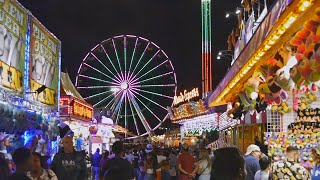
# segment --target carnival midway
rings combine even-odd
[[[87,47],[75,52],[81,53],[82,59],[66,60],[68,41],[57,20],[40,12],[49,12],[47,5],[11,0],[0,0],[0,180],[267,180],[271,179],[306,180],[320,180],[320,0],[237,0],[235,11],[223,10],[226,19],[234,18],[227,27],[232,27],[224,40],[227,51],[212,45],[226,32],[216,26],[215,9],[223,9],[210,0],[199,0],[197,12],[201,20],[201,34],[188,35],[199,39],[199,47],[194,50],[202,52],[197,57],[199,62],[202,72],[201,76],[193,72],[182,71],[187,60],[178,60],[180,50],[166,47],[160,38],[153,38],[152,33],[124,33],[114,24],[118,31],[111,36],[78,44]],[[198,78],[199,85],[189,86],[192,73]],[[172,24],[169,31],[176,32],[180,24]],[[132,3],[124,2],[126,8],[136,8]],[[219,65],[222,59],[227,62],[226,69]],[[130,15],[144,19],[131,11],[127,11]],[[98,13],[84,6],[88,13]],[[216,78],[219,71],[223,71],[222,78]],[[106,1],[104,6],[118,5]],[[80,21],[73,21],[74,25],[82,26]],[[232,7],[235,2],[225,0]],[[115,19],[124,17],[111,14]],[[160,8],[171,5],[163,3]],[[167,31],[163,25],[161,32]],[[77,63],[76,68],[69,64]]]

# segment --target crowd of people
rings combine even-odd
[[[286,158],[280,161],[272,162],[271,158],[262,153],[260,147],[254,144],[250,145],[247,149],[246,153],[242,155],[238,148],[232,147],[221,148],[213,151],[206,149],[200,150],[196,149],[192,151],[188,146],[184,144],[178,149],[154,147],[150,144],[143,148],[138,146],[126,146],[120,141],[113,143],[111,152],[105,151],[100,154],[100,149],[96,149],[95,154],[88,156],[83,152],[75,151],[73,144],[72,137],[66,135],[62,142],[63,146],[54,157],[52,162],[49,167],[45,159],[38,153],[30,151],[28,148],[20,148],[15,151],[12,156],[13,162],[6,160],[4,156],[0,156],[0,180],[83,180],[87,179],[98,180],[193,180],[251,180],[288,179],[315,180],[320,179],[320,150],[316,148],[311,149],[310,154],[315,164],[311,172],[298,163],[299,151],[296,147],[287,147],[286,152]],[[87,160],[91,165],[91,169],[88,171]]]

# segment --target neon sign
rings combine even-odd
[[[76,100],[75,101],[73,107],[73,114],[77,116],[83,117],[87,119],[90,119],[91,121],[93,114],[93,109],[90,107]]]
[[[176,96],[174,96],[174,99],[173,104],[176,105],[177,105],[184,102],[189,102],[190,100],[200,96],[199,93],[199,89],[197,88],[195,88],[190,91],[184,90],[182,94],[182,92],[180,92],[180,95]]]

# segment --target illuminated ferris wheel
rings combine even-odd
[[[106,40],[95,46],[86,56],[79,67],[76,79],[76,86],[78,90],[84,97],[84,99],[96,108],[105,108],[111,110],[113,119],[115,123],[129,130],[131,137],[126,138],[132,138],[145,135],[153,135],[153,131],[159,127],[163,121],[165,121],[168,115],[166,107],[172,105],[174,96],[176,95],[177,83],[174,67],[165,52],[158,46],[154,43],[144,38],[131,35],[121,35]]]

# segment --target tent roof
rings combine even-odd
[[[77,91],[70,78],[68,74],[68,73],[61,72],[61,89],[60,91],[61,95],[69,95],[74,97],[85,102],[85,101],[78,91]]]

